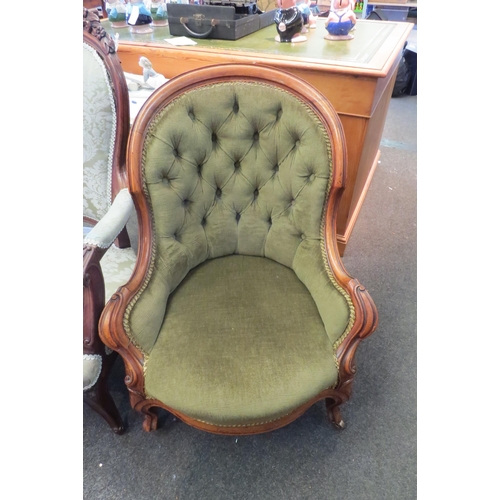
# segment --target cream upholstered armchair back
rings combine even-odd
[[[103,29],[96,14],[83,8],[83,218],[84,226],[83,267],[83,380],[84,400],[108,421],[115,432],[122,433],[124,427],[115,405],[107,390],[106,379],[115,354],[106,349],[98,335],[97,324],[105,302],[118,286],[127,280],[131,273],[135,262],[135,254],[130,247],[128,235],[124,227],[132,211],[132,202],[127,189],[125,166],[125,151],[130,125],[128,93],[125,78],[115,51],[114,41]]]
[[[127,189],[125,165],[125,149],[130,127],[129,101],[125,77],[113,48],[111,54],[104,54],[91,38],[84,39],[83,44],[83,208],[84,222],[91,226],[98,222],[109,212],[113,203],[117,198],[117,203],[128,204],[128,194],[121,192]],[[130,275],[130,252],[117,252],[113,246],[111,251],[105,255],[103,269],[107,284],[105,292],[107,301],[119,284],[124,283]],[[120,231],[118,244],[120,248],[130,247],[128,235],[125,228]],[[91,241],[103,247],[102,242],[95,238]],[[106,242],[106,247],[111,246],[112,238]],[[126,219],[122,217],[121,225],[124,226]],[[110,62],[111,55],[116,59]],[[104,37],[100,40],[108,40]]]
[[[116,112],[112,96],[112,92],[103,62],[92,47],[84,42],[83,47],[84,80],[83,95],[83,207],[84,215],[98,221],[106,212],[110,204],[111,196],[111,169],[109,164],[112,159],[114,137],[112,133],[116,125]]]
[[[96,221],[100,220],[108,210],[112,199],[112,176],[117,124],[117,112],[108,72],[96,49],[84,41],[83,48],[84,81],[83,90],[83,212],[85,216]]]

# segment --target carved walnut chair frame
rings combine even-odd
[[[230,435],[256,434],[273,430],[291,423],[319,400],[325,399],[328,418],[337,428],[343,428],[344,424],[339,407],[350,398],[355,371],[355,353],[359,343],[376,329],[378,321],[377,310],[367,290],[346,271],[340,257],[336,241],[336,216],[346,177],[346,147],[341,123],[331,104],[319,92],[302,80],[288,73],[261,66],[229,64],[203,68],[187,73],[171,80],[161,89],[154,94],[138,115],[131,133],[128,150],[128,162],[129,188],[137,210],[140,235],[138,254],[138,264],[129,282],[118,290],[107,303],[99,324],[100,334],[105,344],[120,354],[124,360],[126,372],[125,383],[129,391],[131,406],[144,414],[143,428],[147,431],[156,430],[158,417],[155,407],[163,408],[193,427],[214,433]],[[325,223],[323,234],[328,271],[351,299],[355,313],[351,328],[334,345],[339,374],[336,386],[321,392],[286,416],[270,422],[249,427],[233,426],[219,426],[199,421],[168,407],[159,400],[146,398],[144,386],[144,355],[132,342],[124,329],[124,316],[129,305],[143,285],[152,253],[153,222],[149,214],[150,209],[142,188],[141,158],[144,145],[144,137],[151,121],[159,110],[187,91],[202,86],[237,80],[271,83],[298,97],[317,114],[328,134],[332,149],[332,176],[330,190],[326,198]]]

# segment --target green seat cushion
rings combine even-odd
[[[147,396],[157,399],[169,407],[197,420],[220,426],[237,426],[264,423],[285,416],[324,390],[336,384],[338,374],[334,358],[333,347],[311,295],[292,270],[272,260],[263,257],[232,255],[206,261],[193,269],[169,297],[165,317],[157,340],[148,358],[145,371],[145,387]]]

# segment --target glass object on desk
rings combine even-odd
[[[152,26],[165,26],[168,24],[167,17],[167,0],[148,0],[145,5],[147,9],[151,12],[152,20]]]
[[[354,29],[357,19],[353,9],[355,2],[352,0],[332,0],[329,14],[325,23],[325,26],[328,33],[324,38],[328,40],[338,41],[354,39],[354,36],[350,32]]]
[[[143,0],[129,0],[126,11],[126,19],[131,33],[144,34],[153,32],[151,25],[153,20],[150,11],[146,7]]]
[[[125,0],[110,0],[105,2],[105,9],[112,27],[115,28],[127,28],[126,15],[126,5]]]

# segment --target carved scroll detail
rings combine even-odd
[[[352,392],[352,384],[356,372],[355,355],[359,343],[376,329],[378,322],[378,314],[374,303],[367,291],[357,280],[351,280],[349,285],[352,290],[352,297],[358,311],[356,321],[350,333],[343,341],[337,349],[337,353],[339,368],[339,378],[338,383],[334,390],[331,398],[327,398],[326,402],[326,406],[329,418],[337,427],[343,428],[345,425],[340,413],[339,406],[349,400]]]
[[[105,31],[100,22],[100,20],[97,14],[83,7],[83,30],[87,32],[96,38],[100,43],[103,49],[106,54],[111,54],[116,52],[115,43],[109,34]]]
[[[84,244],[83,247],[83,317],[84,321],[83,328],[83,341],[84,353],[89,354],[104,354],[104,346],[100,340],[98,334],[98,320],[100,312],[104,306],[105,285],[99,262],[102,256],[103,250],[93,246]]]

